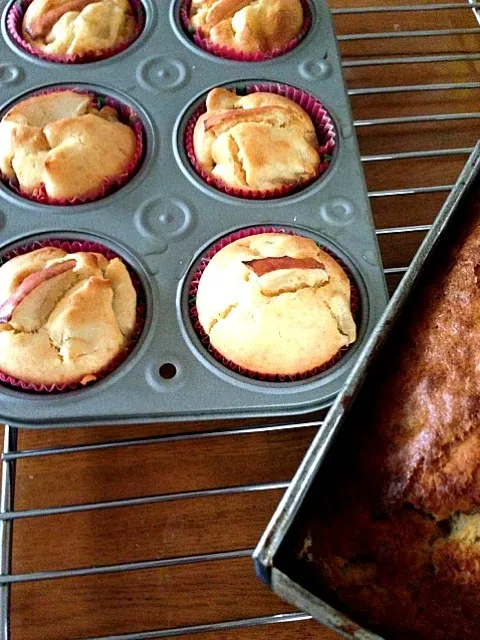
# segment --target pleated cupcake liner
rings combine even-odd
[[[288,98],[304,109],[313,122],[319,143],[318,151],[320,155],[321,161],[314,174],[306,180],[296,181],[275,189],[265,190],[250,190],[229,186],[223,181],[214,177],[202,168],[196,157],[194,146],[194,134],[195,126],[200,116],[206,113],[206,103],[203,104],[196,109],[186,126],[184,140],[185,149],[190,162],[196,172],[206,183],[230,196],[246,199],[265,200],[281,198],[300,191],[314,182],[327,170],[331,163],[336,144],[336,133],[334,124],[324,106],[315,98],[304,91],[291,86],[277,83],[259,83],[247,86],[245,90],[239,91],[239,95],[245,95],[260,92],[274,93]]]
[[[269,233],[284,233],[291,236],[302,235],[291,230],[273,226],[263,226],[245,228],[234,232],[222,238],[209,248],[201,258],[191,280],[189,287],[189,312],[190,320],[197,336],[205,350],[215,358],[218,362],[229,370],[251,379],[267,382],[279,383],[303,381],[323,373],[339,362],[353,345],[343,347],[327,362],[308,371],[295,375],[277,375],[265,374],[244,368],[224,356],[213,347],[208,336],[199,321],[196,305],[196,297],[200,280],[205,269],[215,254],[232,242],[255,235]],[[318,244],[316,245],[333,258],[344,270],[350,282],[350,305],[353,318],[357,327],[361,316],[361,300],[358,288],[351,272],[347,265],[328,247]]]
[[[276,48],[267,52],[241,52],[236,49],[212,42],[208,37],[204,37],[198,29],[195,29],[191,23],[190,15],[192,0],[182,0],[180,10],[180,18],[185,33],[198,47],[213,55],[221,58],[243,62],[260,62],[281,56],[293,50],[304,38],[309,31],[313,22],[310,6],[306,0],[301,0],[303,10],[304,18],[301,29],[298,35],[282,47]]]
[[[135,327],[131,338],[125,348],[102,369],[94,374],[95,377],[84,382],[78,380],[57,384],[37,384],[14,377],[0,370],[0,382],[16,389],[35,394],[56,394],[82,389],[95,383],[104,378],[118,368],[133,350],[141,335],[145,324],[146,312],[146,302],[144,290],[139,278],[133,269],[117,254],[109,248],[99,243],[89,241],[54,239],[36,241],[13,249],[0,257],[0,266],[17,256],[23,255],[45,247],[56,247],[69,253],[84,252],[100,253],[110,260],[119,257],[126,266],[137,295],[137,306]]]
[[[143,123],[137,113],[129,106],[109,96],[99,96],[90,91],[80,89],[74,88],[51,88],[24,96],[25,99],[40,95],[70,91],[91,97],[95,107],[99,109],[105,106],[114,107],[119,117],[119,121],[129,126],[134,131],[136,142],[136,149],[133,158],[123,172],[114,177],[104,179],[100,187],[93,189],[89,193],[71,198],[50,198],[43,183],[32,192],[28,193],[22,190],[17,180],[9,178],[0,172],[0,179],[9,189],[22,198],[45,205],[56,206],[73,206],[99,200],[117,191],[130,181],[138,170],[144,157],[145,135]]]
[[[14,43],[22,50],[31,55],[48,62],[63,64],[83,64],[97,61],[112,57],[123,51],[131,45],[140,35],[145,25],[145,12],[142,4],[140,0],[128,0],[133,9],[136,20],[136,27],[134,32],[131,37],[121,42],[114,46],[96,51],[96,50],[89,51],[79,54],[68,54],[64,55],[56,54],[51,54],[36,47],[30,42],[25,39],[23,35],[23,22],[24,16],[29,6],[34,0],[17,0],[12,6],[7,15],[6,22],[7,32]]]

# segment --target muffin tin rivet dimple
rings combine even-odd
[[[22,73],[21,68],[16,65],[10,64],[0,64],[0,87],[3,87],[4,85],[13,84],[21,80],[21,75]]]
[[[378,254],[371,250],[368,250],[364,252],[362,256],[365,261],[369,264],[375,266],[381,266],[381,262],[379,258]]]
[[[299,72],[302,77],[308,80],[314,81],[327,78],[332,72],[332,65],[326,60],[316,58],[318,59],[308,59],[301,62],[298,67]]]
[[[339,227],[344,227],[353,223],[358,213],[354,204],[345,198],[336,198],[323,203],[320,208],[320,212],[323,220],[327,223]]]
[[[141,87],[150,91],[157,92],[177,89],[183,86],[188,80],[189,70],[186,64],[180,60],[159,55],[150,57],[142,61],[139,65],[136,72],[136,78]]]

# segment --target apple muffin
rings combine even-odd
[[[25,13],[22,26],[22,38],[34,48],[53,55],[80,55],[89,52],[99,53],[113,48],[134,38],[137,28],[137,19],[132,6],[128,0],[33,0]]]
[[[110,260],[100,253],[90,252],[69,253],[57,247],[45,247],[13,258],[0,266],[0,372],[19,380],[37,385],[57,385],[76,382],[84,384],[95,379],[110,363],[126,349],[133,335],[136,321],[136,292],[126,266],[118,257]]]
[[[99,107],[95,96],[70,90],[58,90],[29,97],[14,105],[0,121],[0,171],[2,178],[18,186],[18,191],[29,196],[35,195],[40,188],[44,188],[47,196],[53,200],[92,199],[103,196],[102,190],[107,182],[128,173],[138,152],[136,135],[132,127],[119,121],[118,111],[110,106]]]
[[[193,148],[196,160],[201,170],[227,186],[247,191],[267,191],[309,181],[315,177],[321,164],[320,146],[314,125],[308,113],[294,101],[279,94],[259,91],[240,96],[233,91],[222,88],[214,88],[207,96],[205,113],[198,118],[193,132]]]
[[[219,250],[211,259],[200,278],[196,299],[196,306],[199,323],[209,338],[211,346],[222,356],[238,367],[267,376],[297,376],[314,371],[331,361],[340,351],[356,340],[356,326],[351,307],[351,288],[349,278],[337,261],[308,238],[281,233],[261,233],[236,240]]]
[[[283,48],[291,41],[300,34],[304,20],[304,13],[301,0],[192,0],[190,11],[190,24],[202,37],[215,44],[243,53],[265,53]]]

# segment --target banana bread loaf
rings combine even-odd
[[[322,489],[311,490],[308,505],[316,510],[316,518],[304,519],[303,530],[306,542],[301,553],[316,591],[351,617],[389,640],[480,640],[480,200],[474,205],[475,220],[467,224],[451,250],[436,250],[436,266],[428,271],[428,282],[420,283],[402,314],[365,391],[318,476]]]

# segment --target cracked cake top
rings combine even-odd
[[[61,90],[30,97],[14,105],[0,121],[0,171],[3,177],[17,182],[21,191],[30,195],[43,185],[48,196],[54,199],[66,199],[86,197],[100,190],[106,181],[127,172],[136,152],[136,138],[133,129],[119,121],[116,109],[108,106],[98,109],[95,97],[69,90]]]
[[[26,11],[23,22],[23,36],[32,46],[49,54],[62,55],[83,54],[87,52],[99,52],[113,47],[129,40],[134,36],[136,28],[136,20],[131,4],[126,0],[33,0]]]
[[[268,375],[298,375],[312,370],[331,360],[341,349],[356,340],[356,329],[350,306],[350,283],[348,277],[337,262],[308,238],[280,233],[265,233],[251,236],[232,242],[215,254],[200,278],[196,301],[199,322],[207,334],[213,347],[222,355],[236,364],[249,370]]]
[[[264,190],[273,189],[312,178],[320,164],[319,145],[314,126],[308,114],[292,100],[274,93],[260,92],[239,96],[233,91],[217,88],[209,92],[206,102],[207,111],[198,120],[195,126],[193,142],[196,158],[203,170],[230,186],[247,190]]]
[[[0,268],[0,371],[25,382],[47,385],[90,381],[125,349],[133,333],[136,319],[136,293],[125,265],[119,258],[109,260],[101,254],[92,252],[80,252],[69,254],[60,248],[46,247],[11,259]]]
[[[190,14],[192,26],[199,30],[201,35],[217,45],[225,46],[240,52],[251,53],[266,53],[285,46],[300,33],[304,18],[302,5],[300,0],[192,0]]]

